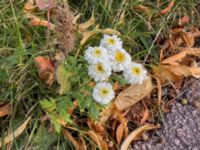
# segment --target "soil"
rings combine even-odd
[[[183,99],[184,99],[188,101],[188,103],[183,105],[182,103],[177,100],[172,106],[171,111],[170,113],[166,114],[165,118],[165,122],[162,129],[156,130],[152,136],[149,134],[149,140],[145,141],[139,141],[134,144],[132,148],[132,149],[137,150],[200,150],[200,141],[199,143],[200,137],[200,81],[199,79],[189,78],[190,79],[186,79],[185,83],[182,89],[182,93],[178,100]]]

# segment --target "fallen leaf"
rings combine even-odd
[[[1,108],[0,106],[0,117],[1,117],[11,114],[11,104],[9,103],[5,105],[4,104]]]
[[[37,7],[35,6],[34,5],[34,0],[28,0],[25,4],[23,10],[25,13],[31,12]]]
[[[184,17],[180,18],[178,23],[179,25],[183,25],[189,22],[190,21],[190,17],[188,16],[182,16]]]
[[[96,132],[99,134],[103,135],[105,131],[105,126],[101,125],[103,124],[97,123],[92,123],[91,125],[92,127],[95,131]]]
[[[55,25],[48,21],[40,18],[41,17],[35,16],[35,15],[31,13],[26,13],[25,11],[25,17],[30,20],[30,24],[33,26],[42,26],[47,27],[51,30],[55,30]]]
[[[59,93],[60,95],[64,94],[69,91],[71,87],[71,82],[70,84],[69,78],[74,74],[70,71],[66,70],[62,64],[61,64],[57,67],[56,72],[56,78],[58,82],[60,85]]]
[[[118,144],[120,144],[122,140],[123,136],[124,130],[123,124],[121,124],[117,127],[116,134],[116,139]]]
[[[142,5],[137,5],[139,6],[135,6],[134,9],[145,13],[148,14],[150,13],[150,11],[149,7]]]
[[[109,28],[103,29],[99,29],[99,28],[97,25],[96,28],[94,30],[90,31],[85,31],[80,34],[82,34],[82,38],[80,43],[82,44],[80,45],[84,45],[87,41],[87,40],[95,35],[100,33],[103,34],[117,34],[117,35],[121,34],[117,31],[113,29]]]
[[[168,58],[162,61],[162,64],[168,64],[176,66],[180,65],[181,60],[185,57],[189,55],[196,56],[200,57],[200,48],[176,48],[181,51],[179,53]]]
[[[190,67],[183,65],[178,66],[166,65],[162,65],[162,68],[169,71],[178,76],[183,76],[185,77],[192,76],[196,78],[200,78],[200,67]]]
[[[87,150],[87,147],[85,142],[83,138],[82,137],[81,135],[80,138],[82,142],[80,145],[79,150]]]
[[[161,16],[162,15],[168,13],[172,8],[174,6],[175,0],[172,0],[168,5],[168,6],[160,11]]]
[[[129,135],[122,144],[121,148],[119,149],[122,150],[128,150],[128,148],[131,143],[131,142],[136,140],[146,131],[156,129],[161,127],[159,126],[157,126],[149,124],[148,125],[144,125],[138,128],[129,134]]]
[[[46,83],[47,85],[51,86],[53,83],[55,79],[54,75],[55,67],[49,58],[41,57],[43,56],[39,56],[34,59],[36,66],[38,70],[40,79]]]
[[[113,90],[116,91],[120,89],[120,86],[118,81],[116,81],[113,86]]]
[[[79,150],[80,148],[80,143],[74,139],[74,138],[68,131],[63,129],[62,131],[64,135],[67,139],[68,140],[72,143],[76,150]]]
[[[1,138],[0,141],[0,146],[1,148],[3,144],[6,144],[12,141],[18,137],[18,136],[22,134],[22,133],[26,128],[28,123],[31,118],[30,116],[27,120],[14,131],[6,136],[5,138]]]
[[[100,136],[93,131],[88,131],[84,133],[89,136],[90,136],[91,139],[95,141],[95,143],[99,146],[97,147],[101,150],[104,150],[105,145],[104,148],[102,144],[104,143],[105,144],[102,138],[100,138]]]
[[[195,39],[192,33],[190,32],[183,32],[182,37],[183,41],[186,43],[186,47],[192,47],[195,43]]]
[[[152,86],[152,82],[150,77],[141,84],[132,84],[131,86],[124,90],[120,93],[119,94],[114,101],[115,106],[116,104],[117,109],[122,110],[120,111],[125,110],[129,107],[140,101],[141,99],[150,94],[151,91],[153,87]]]
[[[171,73],[171,70],[167,69],[164,67],[162,66],[164,65],[161,65],[157,66],[153,66],[152,68],[154,76],[158,79],[159,79],[161,85],[163,85],[169,82],[170,83],[174,83],[172,82],[178,81],[182,79],[182,77],[180,76],[175,75],[172,71]]]
[[[90,27],[91,26],[95,23],[94,13],[93,11],[91,18],[87,21],[78,25],[79,29],[79,30],[83,31]]]
[[[101,124],[104,124],[110,117],[112,115],[113,105],[109,105],[111,106],[108,106],[104,108],[103,109],[100,113],[100,114],[99,118],[97,122]]]
[[[147,119],[148,120],[150,117],[150,113],[148,109],[146,108],[143,114],[143,116],[141,120],[140,119],[140,124],[143,125]]]

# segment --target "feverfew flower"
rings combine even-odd
[[[89,65],[88,72],[89,75],[97,82],[106,80],[111,74],[111,70],[110,63],[108,61],[102,62],[104,61],[99,61],[99,62]]]
[[[115,95],[111,84],[107,82],[99,82],[101,83],[97,83],[97,84],[94,88],[93,93],[92,95],[94,100],[99,103],[105,105],[103,104],[107,104],[114,98],[114,94]]]
[[[147,76],[147,72],[143,67],[141,64],[135,63],[132,62],[128,67],[126,67],[123,73],[124,77],[130,84],[137,83],[141,84],[142,82],[148,78]]]
[[[122,42],[120,38],[119,38],[115,35],[109,36],[111,35],[103,35],[105,36],[101,39],[100,44],[100,46],[107,48],[110,52],[111,51],[113,50],[111,49],[122,48]]]
[[[111,52],[110,59],[112,66],[112,68],[114,72],[118,72],[123,71],[125,67],[129,65],[131,62],[131,57],[124,49],[120,48],[121,49],[115,49],[115,50]]]
[[[86,60],[87,60],[89,64],[97,63],[99,61],[105,61],[103,60],[107,61],[108,58],[107,51],[105,48],[101,47],[90,47],[85,51],[85,55],[84,56]]]

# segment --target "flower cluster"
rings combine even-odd
[[[121,39],[115,35],[104,35],[100,42],[100,46],[96,47],[89,47],[86,51],[84,56],[88,63],[89,64],[88,71],[89,76],[93,78],[95,82],[97,82],[96,86],[94,87],[93,94],[93,99],[97,102],[101,104],[106,104],[110,102],[114,97],[114,92],[110,83],[106,82],[106,81],[110,76],[113,70],[113,72],[123,72],[123,75],[127,82],[131,84],[139,83],[140,85],[146,78],[147,80],[147,72],[143,67],[141,64],[135,63],[131,61],[131,57],[129,53],[123,48]]]

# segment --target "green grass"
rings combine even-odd
[[[44,113],[39,104],[40,100],[47,99],[51,97],[59,98],[59,96],[56,92],[55,86],[48,88],[39,78],[34,62],[34,57],[41,55],[46,55],[53,56],[57,49],[47,42],[47,31],[45,27],[32,27],[22,13],[25,0],[19,0],[15,1],[7,0],[1,0],[0,3],[0,105],[9,101],[12,105],[12,115],[6,117],[0,118],[0,137],[3,137],[7,135],[8,131],[12,131],[25,121],[28,116],[32,116],[31,122],[29,124],[27,129],[16,139],[9,145],[11,149],[29,149],[33,148],[38,149],[49,149],[50,147],[53,149],[73,149],[73,146],[63,136],[56,133],[48,133],[49,123],[41,123],[40,118]],[[160,8],[156,8],[156,1],[131,0],[126,4],[121,0],[69,0],[69,4],[73,9],[78,11],[81,15],[79,22],[83,22],[89,19],[93,11],[94,11],[96,22],[102,28],[112,28],[121,32],[121,37],[124,42],[124,46],[131,54],[134,60],[141,62],[146,62],[147,66],[159,63],[159,56],[158,47],[155,43],[155,38],[159,32],[164,36],[168,35],[169,29],[177,24],[177,20],[184,15],[188,15],[191,17],[191,21],[188,25],[199,26],[199,14],[195,7],[198,3],[198,0],[177,0],[176,3],[171,12],[161,16],[157,15],[161,8],[165,8],[168,4],[167,1],[162,1]],[[132,8],[140,4],[147,6],[152,9],[149,15],[135,10]],[[124,20],[123,24],[119,24],[119,16],[123,11],[125,12]],[[100,35],[90,41],[86,44],[92,44],[100,39]],[[149,21],[148,19],[151,15],[151,27],[149,27]],[[81,48],[81,54],[87,45]],[[5,146],[1,149],[6,149],[9,147]]]

